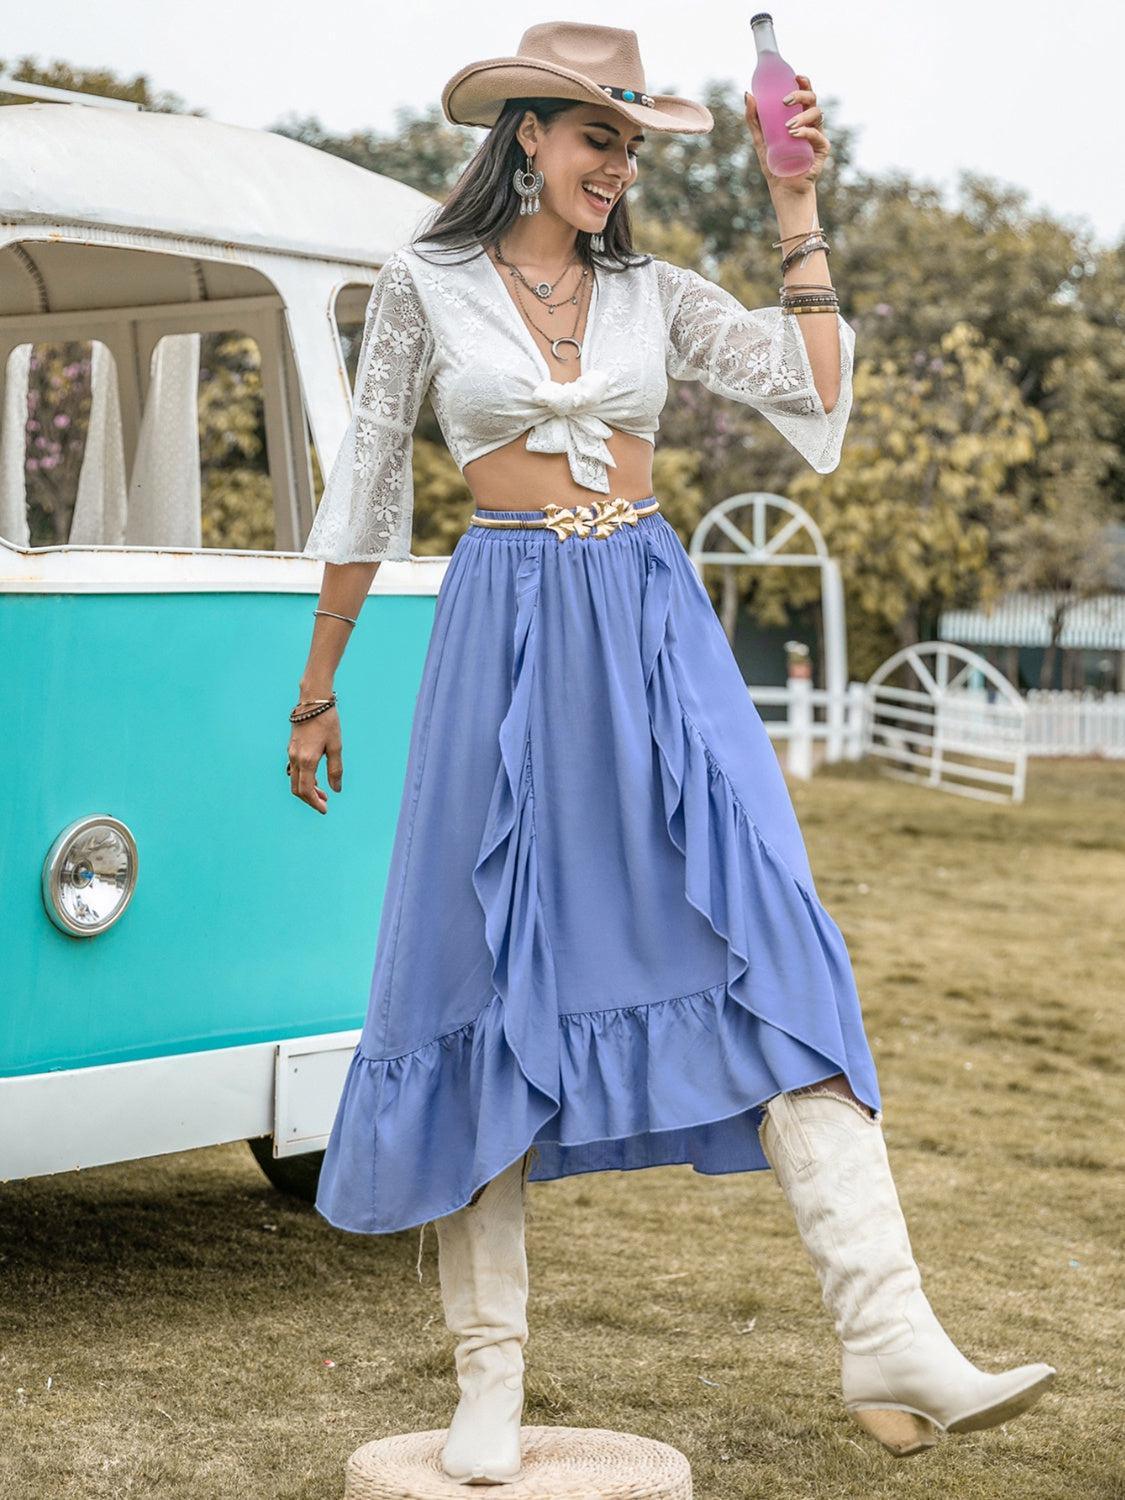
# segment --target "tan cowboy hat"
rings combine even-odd
[[[489,126],[495,124],[506,99],[539,96],[603,103],[611,99],[615,108],[652,131],[707,133],[715,126],[712,114],[704,105],[683,97],[647,94],[636,32],[612,27],[564,21],[535,24],[523,33],[516,56],[491,58],[467,64],[453,75],[441,92],[443,112],[452,123]]]

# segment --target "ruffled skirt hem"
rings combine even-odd
[[[351,1060],[340,1105],[346,1137],[362,1145],[352,1171],[337,1169],[323,1181],[316,1208],[335,1227],[358,1233],[386,1233],[418,1226],[463,1207],[477,1191],[533,1145],[538,1149],[528,1179],[545,1180],[588,1172],[686,1164],[705,1176],[769,1168],[757,1135],[765,1101],[779,1091],[778,1072],[789,1090],[841,1072],[833,1061],[751,1015],[720,983],[691,995],[560,1019],[559,1042],[562,1065],[559,1108],[536,1128],[531,1092],[521,1095],[517,1064],[505,1045],[499,997],[494,997],[476,1019],[402,1057],[369,1059],[357,1048]],[[466,1159],[465,1175],[447,1200],[431,1197],[423,1186],[433,1180],[450,1130],[459,1131],[463,1147],[478,1120],[491,1122]],[[393,1203],[379,1188],[380,1153],[394,1151],[396,1180],[414,1184],[409,1202]],[[672,1112],[658,1080],[672,1070],[694,1089],[685,1109],[682,1089]],[[370,1184],[367,1194],[356,1194],[360,1178]]]

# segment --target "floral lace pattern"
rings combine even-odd
[[[779,306],[748,310],[731,293],[692,270],[657,261],[656,266],[668,336],[667,374],[679,379],[700,381],[712,392],[750,406],[762,413],[819,474],[837,468],[851,406],[855,331],[837,314],[841,353],[839,397],[828,414],[815,385],[798,315],[784,313]]]
[[[663,329],[652,283],[631,272],[618,275],[596,271],[583,333],[581,359],[569,345],[562,351],[567,363],[543,352],[505,287],[500,273],[483,252],[466,261],[463,250],[445,264],[445,250],[425,245],[424,256],[411,254],[410,263],[437,340],[440,360],[431,392],[435,412],[452,456],[462,470],[474,460],[525,435],[526,451],[565,454],[573,481],[584,488],[608,495],[614,461],[605,441],[615,429],[652,441],[667,394]],[[570,306],[553,315],[541,308],[530,314],[537,328],[568,335],[575,324]]]
[[[837,314],[841,349],[840,396],[827,414],[815,386],[798,318],[773,307],[749,310],[727,291],[696,272],[655,259],[620,273],[597,269],[580,362],[570,380],[553,379],[565,369],[543,353],[486,254],[434,245],[395,250],[375,279],[365,318],[351,417],[303,552],[335,563],[409,558],[413,509],[413,429],[427,391],[449,452],[459,467],[525,434],[528,452],[566,453],[572,478],[585,489],[609,495],[614,461],[606,442],[617,430],[654,442],[670,378],[701,381],[711,391],[759,410],[818,473],[836,467],[850,411],[854,333]]]
[[[430,377],[435,343],[410,273],[398,251],[387,260],[374,281],[366,312],[358,364],[351,421],[334,461],[303,554],[334,563],[409,558],[413,502],[412,450],[414,428]]]

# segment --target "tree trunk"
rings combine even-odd
[[[814,673],[814,686],[821,689],[827,688],[826,673],[823,604],[813,608],[814,635],[816,659]]]
[[[1048,687],[1052,686],[1054,666],[1066,620],[1068,603],[1056,603],[1051,615],[1049,643],[1044,656],[1044,661],[1040,676],[1040,687]]]
[[[918,644],[920,639],[918,631],[918,610],[914,608],[902,616],[895,624],[894,631],[900,649],[909,646]],[[900,669],[905,686],[909,689],[920,690],[922,685],[913,669],[904,664]]]
[[[900,648],[919,643],[918,622],[918,613],[915,609],[903,615],[895,624],[894,632]]]
[[[1056,639],[1052,639],[1045,650],[1040,672],[1039,685],[1041,689],[1049,689],[1053,686],[1054,669],[1058,648]]]
[[[739,609],[738,581],[733,567],[723,568],[721,616],[724,630],[733,649]]]

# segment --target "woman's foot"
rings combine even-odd
[[[859,1424],[897,1456],[909,1456],[935,1444],[944,1433],[978,1429],[1003,1423],[1033,1406],[1055,1377],[1055,1368],[1041,1363],[1023,1365],[995,1374],[980,1370],[957,1349],[938,1321],[923,1291],[886,1153],[881,1111],[874,1116],[858,1101],[819,1087],[815,1092],[782,1093],[768,1101],[759,1133],[764,1152],[791,1207],[842,1345],[842,1385],[845,1404]]]

